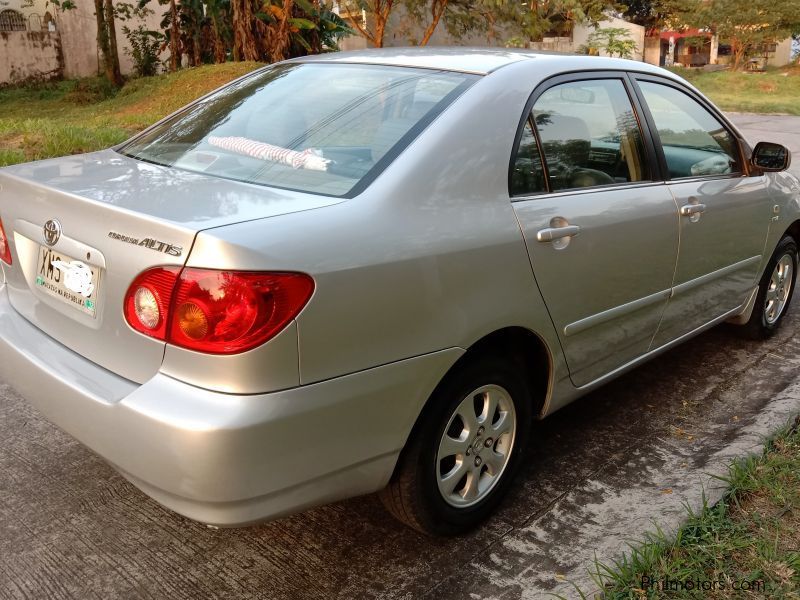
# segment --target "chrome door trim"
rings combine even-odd
[[[673,287],[671,297],[687,292],[696,287],[704,285],[716,279],[729,275],[729,274],[755,264],[757,265],[761,263],[762,255],[757,255],[732,264],[694,279],[680,284]]]
[[[654,181],[649,181],[605,184],[583,188],[573,188],[551,192],[543,191],[510,196],[510,201],[513,203],[537,200],[544,196],[548,198],[557,198],[563,196],[570,196],[595,193],[598,191],[613,191],[617,189],[632,189],[630,188],[661,186],[665,185],[670,182],[664,180],[658,180]]]
[[[661,301],[665,301],[671,296],[671,289],[666,289],[647,296],[612,308],[585,318],[567,325],[564,329],[564,335],[567,337],[584,331],[590,328],[634,312]]]

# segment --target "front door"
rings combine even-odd
[[[654,78],[639,77],[637,82],[657,138],[657,149],[662,155],[669,177],[668,187],[678,204],[680,213],[680,250],[672,295],[653,346],[658,347],[736,309],[746,302],[757,283],[773,207],[768,194],[764,175],[747,176],[737,139],[721,120],[693,94],[678,84]]]
[[[652,158],[653,149],[639,127],[631,88],[623,74],[618,73],[579,79],[559,78],[535,94],[531,112],[521,129],[512,165],[510,192],[540,290],[559,335],[574,385],[582,387],[646,353],[658,326],[670,292],[678,251],[678,220],[676,203],[667,188],[656,180]]]

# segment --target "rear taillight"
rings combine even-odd
[[[141,273],[129,287],[125,300],[125,316],[131,327],[144,334],[178,346],[205,353],[228,354],[243,352],[264,343],[279,333],[305,306],[314,290],[314,281],[307,275],[298,273],[222,271],[188,268],[181,271],[176,267],[158,267]]]
[[[11,266],[12,261],[9,242],[3,227],[2,220],[0,220],[0,260]]]

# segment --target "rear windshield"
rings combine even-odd
[[[122,154],[153,163],[248,182],[332,196],[353,196],[367,186],[427,124],[478,77],[474,75],[442,71],[373,65],[307,63],[275,66],[258,72],[226,87],[132,140],[121,149]]]

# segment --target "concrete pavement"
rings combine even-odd
[[[551,591],[574,597],[573,582],[588,591],[592,587],[587,571],[595,557],[607,562],[656,523],[669,529],[682,522],[685,502],[697,507],[703,487],[713,500],[719,493],[709,475],[722,474],[729,459],[758,449],[764,437],[800,411],[800,316],[792,313],[777,337],[763,343],[741,340],[733,326],[721,326],[677,348],[535,425],[533,439],[517,484],[498,514],[475,532],[453,540],[431,540],[401,526],[386,515],[374,497],[357,498],[256,527],[237,530],[212,530],[166,511],[132,487],[101,460],[45,421],[7,386],[0,383],[0,598],[304,598],[541,598]],[[800,135],[800,120],[774,125],[758,122],[746,131],[754,141],[773,138],[794,126]]]

